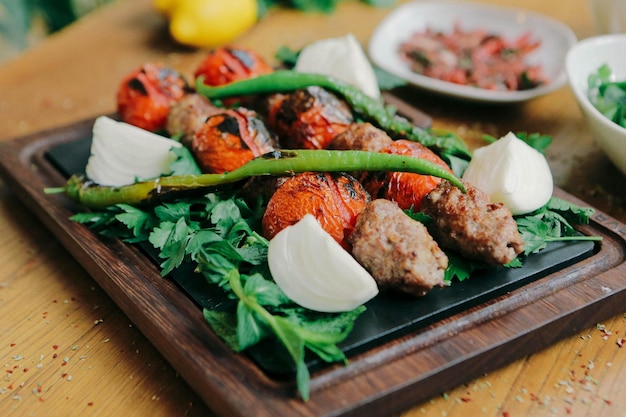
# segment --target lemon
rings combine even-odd
[[[257,0],[154,0],[154,7],[169,18],[169,29],[172,36],[178,43],[199,48],[214,47],[230,43],[253,26],[257,22],[258,10]]]

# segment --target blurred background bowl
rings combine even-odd
[[[579,42],[569,50],[566,59],[566,67],[569,83],[592,135],[608,157],[622,173],[626,174],[626,129],[609,119],[593,106],[588,96],[588,80],[590,75],[596,73],[601,66],[605,64],[609,66],[613,74],[614,81],[626,81],[626,34],[613,34],[587,38]]]
[[[574,31],[562,22],[540,14],[515,8],[470,2],[435,0],[437,1],[420,1],[407,2],[397,7],[383,19],[374,31],[369,41],[368,50],[370,57],[375,65],[421,89],[442,95],[470,101],[489,103],[520,103],[552,92],[568,83],[564,66],[565,54],[577,41]],[[425,31],[427,28],[445,33],[452,33],[455,27],[459,27],[466,31],[482,30],[509,40],[517,39],[528,34],[532,40],[540,42],[540,46],[528,55],[527,64],[540,67],[550,82],[530,89],[518,91],[498,91],[457,84],[433,78],[413,72],[408,64],[403,60],[398,52],[399,46],[410,38],[416,31]]]

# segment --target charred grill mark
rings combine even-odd
[[[255,66],[255,62],[254,60],[247,51],[241,50],[239,49],[227,48],[228,52],[244,65],[246,67],[250,69],[251,69]]]
[[[148,92],[143,82],[139,79],[135,77],[135,78],[130,79],[128,82],[128,87],[133,90],[141,94],[142,95],[147,96]]]
[[[219,115],[223,119],[216,126],[219,131],[223,133],[232,134],[232,135],[241,136],[241,133],[239,123],[237,119],[226,115]]]

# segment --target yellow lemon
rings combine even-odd
[[[230,43],[253,26],[257,20],[258,9],[257,0],[157,0],[155,7],[165,9],[165,14],[169,16],[170,22],[169,30],[172,36],[176,41],[182,44],[195,47],[213,47]]]

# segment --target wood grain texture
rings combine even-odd
[[[11,188],[0,181],[0,361],[0,414],[8,416],[208,416],[213,414],[204,402],[146,336],[91,275]],[[617,344],[626,334],[626,308],[618,305],[612,317],[596,324],[594,318],[607,314],[617,299],[611,298],[596,312],[575,314],[565,321],[551,306],[551,298],[542,303],[541,311],[554,319],[555,333],[579,332],[533,354],[525,351],[525,345],[534,346],[532,337],[504,343],[522,358],[483,375],[482,364],[500,366],[499,352],[493,352],[469,366],[478,378],[456,372],[440,377],[450,389],[443,392],[423,382],[415,387],[416,399],[404,391],[388,397],[383,414],[398,411],[404,417],[433,416],[543,417],[547,415],[625,417],[626,350]],[[183,49],[168,41],[163,19],[151,9],[151,0],[120,0],[93,14],[0,68],[0,140],[8,140],[114,111],[114,92],[122,76],[147,60],[159,60],[189,74],[205,52]],[[594,225],[607,231],[613,242],[624,237],[626,182],[599,149],[585,125],[570,90],[566,87],[552,94],[519,106],[476,106],[440,98],[409,89],[401,98],[432,115],[434,126],[448,128],[464,136],[475,147],[482,133],[497,135],[512,131],[542,132],[555,138],[547,154],[557,185],[566,192],[602,210]],[[271,58],[279,45],[296,48],[319,38],[353,33],[365,45],[374,26],[388,13],[388,9],[374,9],[349,0],[333,15],[306,15],[292,11],[275,11],[239,41]],[[538,0],[484,0],[484,2],[533,10],[565,21],[580,39],[595,34],[586,0],[551,2]],[[350,375],[334,369],[314,379],[319,391],[340,375],[348,380],[339,384],[359,392],[376,392],[382,385],[368,376],[350,383]],[[392,349],[400,358],[387,367],[410,379],[401,365],[426,360],[410,358],[415,355],[404,338]],[[247,391],[260,389],[242,373],[233,377],[254,386],[239,394],[244,402],[253,399]],[[376,367],[386,356],[378,351],[367,361],[363,358],[359,365]],[[506,316],[513,326],[531,311],[526,307]],[[450,349],[459,349],[467,332],[451,333]],[[569,293],[571,297],[592,293],[584,286],[592,281],[581,281]],[[545,346],[557,340],[553,334],[538,334],[538,343]],[[349,411],[353,395],[340,399]],[[402,402],[418,403],[424,398],[430,398],[411,408],[403,408]],[[477,337],[467,339],[467,344],[484,343]],[[433,357],[438,361],[447,354],[444,350]]]
[[[298,400],[292,380],[276,380],[265,374],[245,355],[234,354],[210,329],[198,308],[171,281],[161,278],[155,265],[136,248],[113,239],[103,238],[68,219],[79,208],[63,195],[45,195],[43,188],[63,185],[64,179],[44,157],[45,151],[59,144],[80,139],[89,134],[93,121],[89,121],[0,144],[0,172],[14,192],[40,219],[130,319],[164,356],[217,415],[235,417],[288,415],[315,416],[356,416],[368,412],[390,416],[441,392],[545,347],[588,326],[608,318],[626,304],[626,284],[625,243],[622,237],[604,225],[609,223],[619,230],[625,227],[602,213],[597,214],[592,224],[581,228],[584,233],[603,236],[603,240],[592,257],[553,273],[505,295],[350,358],[350,366],[333,366],[312,374],[312,397],[306,404]],[[556,195],[584,204],[558,189]]]

